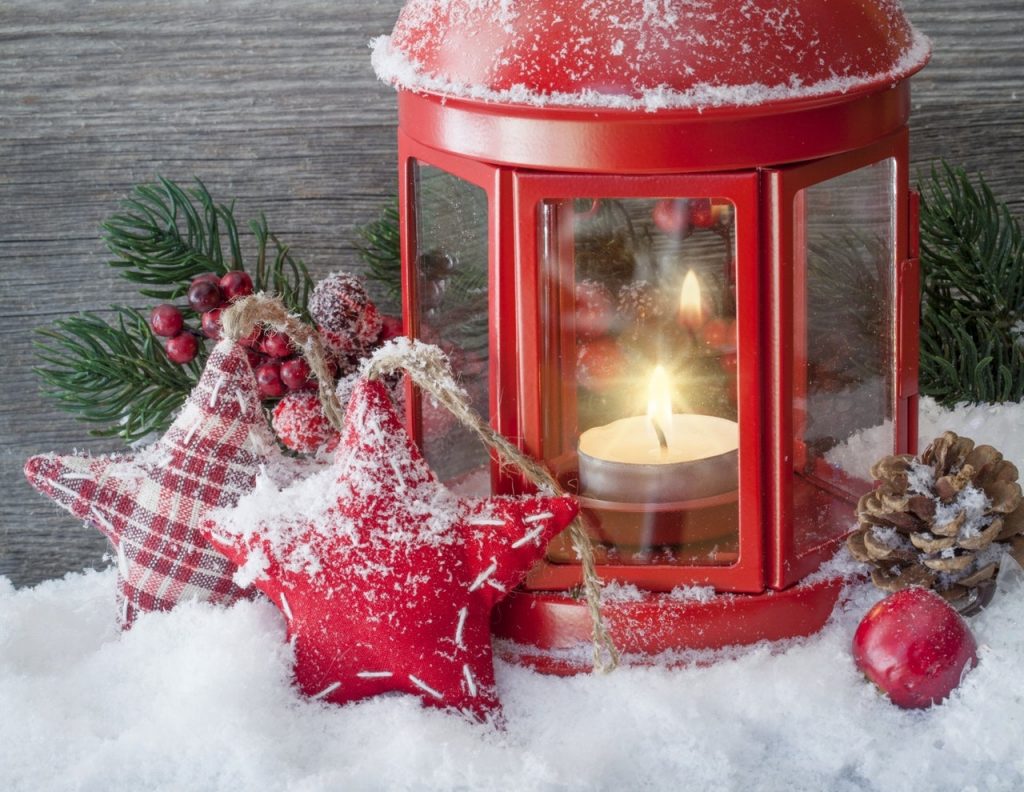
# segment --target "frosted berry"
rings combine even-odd
[[[156,335],[169,338],[177,335],[182,331],[184,324],[184,319],[178,308],[169,304],[161,304],[152,309],[149,320],[150,327]]]
[[[267,398],[278,398],[284,395],[287,390],[286,386],[281,377],[280,363],[276,361],[271,361],[260,364],[256,369],[255,373],[260,394]]]
[[[220,307],[224,301],[222,292],[217,282],[210,280],[204,280],[196,279],[190,286],[188,292],[188,301],[191,307],[198,313],[204,313]]]
[[[575,287],[575,311],[577,332],[580,337],[589,339],[596,338],[606,334],[610,328],[615,315],[615,309],[612,296],[606,287],[597,281],[589,280],[582,280]]]
[[[311,372],[308,363],[300,356],[282,361],[280,368],[281,378],[290,391],[306,390],[313,387],[315,383],[310,376]]]
[[[237,298],[247,296],[253,294],[253,282],[250,276],[242,270],[235,270],[227,273],[219,279],[219,285],[225,300],[229,302]]]
[[[374,347],[381,332],[382,320],[377,308],[370,299],[361,280],[353,274],[334,273],[317,283],[308,301],[309,312],[320,330],[325,341],[337,355],[361,357]]]
[[[198,350],[198,340],[192,333],[185,331],[167,340],[166,348],[166,354],[171,361],[180,364],[186,364],[192,361],[196,357]]]
[[[292,354],[293,350],[287,335],[274,331],[270,331],[265,334],[260,345],[260,349],[270,357],[283,358]]]
[[[208,338],[216,340],[220,338],[221,334],[221,328],[220,317],[223,309],[217,308],[206,313],[202,314],[201,323],[203,334]]]
[[[320,401],[316,394],[309,392],[300,392],[287,394],[275,407],[272,414],[272,426],[279,439],[288,448],[299,453],[314,453],[319,450],[332,451],[338,444],[341,436],[331,425],[323,412]]]
[[[977,663],[977,645],[963,618],[940,596],[929,589],[910,587],[892,594],[875,605],[862,620],[853,638],[853,652],[857,667],[897,705],[903,708],[923,708],[942,701],[958,686],[964,673]]]

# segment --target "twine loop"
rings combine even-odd
[[[557,495],[567,494],[550,472],[493,429],[470,405],[469,397],[456,381],[447,358],[439,347],[400,337],[385,344],[363,363],[360,373],[368,379],[380,379],[395,373],[405,373],[418,388],[447,409],[488,448],[495,452],[500,465],[515,467],[541,492]],[[343,428],[343,410],[337,396],[328,354],[317,332],[288,312],[279,299],[261,294],[249,296],[232,304],[220,317],[224,337],[236,342],[254,332],[259,324],[286,335],[306,360],[318,384],[318,392],[326,417],[338,431]],[[600,607],[601,580],[597,575],[592,546],[581,517],[577,516],[568,529],[582,568],[584,595],[592,622],[593,664],[595,671],[604,673],[612,670],[619,664],[619,654],[605,626]]]

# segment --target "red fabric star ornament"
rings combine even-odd
[[[182,599],[196,599],[226,605],[255,592],[242,590],[231,579],[238,568],[209,544],[198,528],[201,521],[210,509],[232,505],[252,488],[260,467],[274,457],[281,458],[263,414],[255,379],[243,348],[225,340],[214,349],[201,378],[174,422],[162,438],[138,453],[95,457],[84,454],[34,456],[25,465],[25,475],[34,488],[102,532],[112,544],[117,561],[121,625],[128,627],[139,612],[169,609]]]
[[[357,384],[348,407],[342,440],[330,470],[281,492],[243,499],[234,511],[216,513],[207,524],[212,543],[241,566],[260,573],[255,583],[284,614],[296,655],[296,680],[306,695],[340,704],[395,690],[415,694],[430,706],[460,709],[482,719],[498,710],[489,626],[491,610],[542,555],[549,540],[568,525],[578,510],[572,498],[539,496],[474,498],[457,497],[441,484],[404,431],[383,384],[374,380]],[[303,515],[276,505],[306,503]]]

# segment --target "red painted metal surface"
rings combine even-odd
[[[897,275],[908,256],[908,134],[905,129],[864,149],[796,166],[766,169],[766,192],[763,203],[769,240],[767,269],[770,279],[771,307],[766,317],[771,364],[768,422],[770,470],[769,475],[771,536],[768,560],[768,585],[783,590],[812,572],[836,551],[839,539],[831,540],[802,554],[797,553],[794,540],[794,466],[799,450],[794,444],[797,401],[801,380],[796,374],[800,363],[800,349],[793,344],[797,308],[793,302],[797,235],[793,232],[796,199],[801,190],[886,159],[894,161],[895,222],[891,255]],[[892,453],[905,453],[909,447],[908,407],[912,394],[892,388],[890,412],[894,418]],[[917,361],[909,358],[917,341],[902,332],[897,338],[894,381],[907,383]],[[907,314],[904,279],[897,277],[893,287],[895,298],[889,322],[899,329]],[[853,503],[837,503],[835,508],[848,510],[852,527]]]
[[[836,471],[822,471],[837,480],[812,492],[796,492],[792,468],[802,449],[793,439],[802,419],[796,403],[808,391],[801,372],[808,352],[795,343],[794,325],[803,321],[792,295],[803,283],[793,252],[801,243],[797,196],[804,189],[889,157],[895,161],[893,352],[893,452],[916,450],[918,280],[915,203],[908,191],[909,76],[924,65],[927,55],[879,80],[862,79],[851,90],[737,106],[648,110],[497,103],[407,90],[399,91],[399,181],[405,329],[417,336],[416,222],[412,197],[412,162],[428,163],[484,189],[488,197],[491,424],[530,454],[545,460],[543,421],[546,405],[571,399],[576,382],[571,362],[556,382],[542,378],[547,329],[542,322],[537,204],[545,199],[712,196],[728,198],[736,207],[740,449],[739,543],[731,562],[716,566],[601,565],[601,576],[661,592],[682,585],[709,585],[734,594],[698,604],[652,593],[640,602],[609,602],[604,609],[620,649],[647,655],[680,648],[707,648],[808,634],[824,624],[839,592],[839,581],[798,584],[836,550],[839,536],[798,552],[793,531],[794,498],[817,498],[818,507],[853,516]],[[710,40],[699,24],[680,31],[705,36],[711,49],[677,46],[649,59],[635,58],[636,42],[599,16],[592,19],[596,68],[584,73],[556,60],[567,31],[549,15],[559,8],[578,32],[593,4],[530,0],[517,5],[527,12],[520,20],[452,18],[448,14],[484,6],[459,0],[446,4],[412,0],[398,23],[392,43],[437,77],[500,91],[520,82],[535,92],[591,90],[635,94],[658,84],[683,93],[710,82],[741,86],[756,75],[765,82],[793,77],[809,84],[836,74],[861,78],[892,70],[911,44],[911,32],[894,1],[753,0],[754,19],[737,13],[729,0],[711,0],[727,27]],[[515,652],[517,659],[551,672],[583,670],[575,661],[550,653],[589,640],[590,622],[584,606],[561,593],[580,583],[580,567],[571,563],[543,563],[500,609],[494,627],[501,637],[538,647],[535,654]],[[817,44],[827,56],[807,59],[805,48],[791,46],[796,27],[764,28],[765,15],[794,9],[828,31]],[[523,480],[493,465],[492,488],[498,494],[524,491]],[[407,420],[414,439],[423,439],[417,398],[409,398]],[[547,20],[538,39],[523,38],[537,20]],[[616,2],[622,13],[638,12],[645,4]],[[509,41],[519,55],[533,51],[537,58],[507,58]],[[752,54],[741,43],[748,38],[758,43]]]
[[[733,0],[706,0],[700,3],[655,4],[614,0],[520,0],[507,8],[466,0],[409,0],[391,33],[391,49],[403,54],[419,76],[441,83],[495,92],[514,91],[551,96],[555,104],[564,102],[557,95],[635,96],[659,88],[685,94],[714,86],[720,89],[750,85],[825,86],[831,94],[871,90],[880,84],[901,81],[923,66],[926,54],[907,63],[905,56],[914,46],[914,33],[897,0],[751,0],[738,8]],[[854,85],[836,82],[843,79],[856,81]]]
[[[909,83],[902,82],[863,96],[851,96],[840,102],[817,99],[794,102],[781,113],[759,108],[708,109],[700,115],[691,111],[661,111],[654,113],[494,105],[402,91],[398,100],[400,127],[426,145],[492,163],[557,171],[617,173],[675,173],[742,169],[807,160],[860,148],[905,126],[910,113]]]
[[[678,599],[666,594],[650,594],[638,601],[610,601],[602,604],[602,612],[614,643],[630,663],[653,662],[654,656],[667,652],[713,649],[809,635],[820,629],[829,617],[842,590],[843,579],[831,578],[781,591],[754,595],[723,595],[704,601]],[[590,671],[589,650],[592,622],[585,602],[563,594],[516,591],[498,605],[491,625],[495,635],[512,643],[498,645],[498,654],[506,659],[531,666],[546,673],[569,674]],[[660,660],[672,663],[671,656]]]
[[[547,405],[561,399],[557,391],[566,380],[575,388],[575,379],[570,372],[559,372],[559,377],[544,377],[541,372],[550,372],[557,363],[545,360],[543,335],[553,329],[543,327],[539,296],[545,288],[538,258],[538,206],[546,199],[599,198],[669,198],[683,196],[712,196],[729,199],[735,207],[736,215],[739,422],[740,426],[739,479],[740,483],[739,552],[736,562],[727,566],[694,565],[601,565],[598,571],[605,577],[664,591],[683,584],[714,585],[726,590],[756,592],[764,590],[762,487],[762,385],[760,264],[759,175],[755,172],[736,174],[701,174],[666,176],[628,176],[516,173],[514,180],[517,236],[516,279],[518,286],[520,369],[516,384],[521,414],[521,442],[523,450],[541,460],[552,460],[553,450],[545,447],[542,415]],[[532,573],[527,585],[531,588],[566,588],[579,582],[579,565],[546,563]]]

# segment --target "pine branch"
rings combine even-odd
[[[90,432],[98,436],[118,436],[129,442],[166,429],[188,394],[198,381],[206,358],[205,349],[188,366],[181,366],[169,360],[142,313],[132,308],[113,306],[116,319],[111,323],[91,312],[56,321],[53,328],[43,328],[38,332],[48,340],[36,343],[40,359],[48,365],[34,368],[45,384],[43,391],[65,409],[76,414],[81,420],[105,425]]]
[[[964,170],[942,163],[940,170],[933,167],[928,184],[922,188],[921,223],[922,314],[921,335],[921,391],[947,406],[960,402],[994,402],[1020,399],[1024,394],[1024,353],[1018,328],[1024,320],[1024,231],[1019,220],[996,198],[980,176],[976,188]]]
[[[401,257],[398,204],[396,198],[382,208],[377,219],[358,229],[359,240],[356,244],[356,249],[367,267],[368,278],[382,285],[389,299],[397,303],[401,301]]]
[[[256,292],[263,291],[276,294],[290,312],[297,314],[302,320],[308,323],[312,322],[307,309],[308,298],[314,284],[304,263],[290,255],[289,248],[281,243],[277,237],[269,231],[265,217],[261,214],[259,220],[250,221],[250,227],[257,241],[257,258],[256,269],[252,276]],[[268,250],[272,246],[273,261],[268,260]]]
[[[197,179],[194,187],[186,191],[172,181],[161,177],[158,183],[137,185],[129,196],[121,202],[121,211],[102,224],[105,233],[104,240],[115,258],[109,261],[110,266],[121,269],[123,278],[146,287],[139,290],[142,295],[163,300],[172,300],[184,295],[192,278],[204,272],[224,273],[229,270],[242,268],[242,256],[233,207],[215,203],[202,182]]]
[[[35,369],[45,383],[44,393],[57,401],[59,406],[86,421],[104,425],[92,433],[102,436],[119,436],[129,442],[166,428],[198,379],[208,353],[201,341],[197,357],[185,367],[170,361],[141,311],[117,305],[112,322],[92,313],[57,321],[53,327],[39,331],[46,340],[37,344],[44,366]],[[195,275],[244,269],[238,229],[232,206],[216,203],[200,180],[188,191],[162,177],[158,183],[138,185],[120,205],[120,211],[103,224],[107,246],[116,258],[108,262],[128,280],[138,284],[142,295],[168,301],[185,295]],[[256,242],[257,263],[252,275],[255,290],[279,295],[288,309],[309,323],[306,305],[314,284],[306,268],[269,229],[265,217],[249,223]],[[198,333],[198,316],[185,305],[178,306]]]

